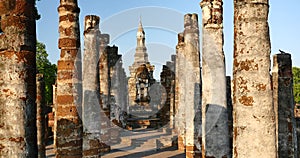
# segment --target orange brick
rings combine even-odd
[[[64,106],[57,106],[57,110],[56,112],[58,116],[74,116],[78,115],[78,112],[76,106],[70,106],[64,107],[66,106],[62,107]]]
[[[58,95],[56,99],[57,99],[57,104],[73,104],[75,99],[72,95]]]
[[[199,150],[195,147],[197,146],[186,146],[186,150],[187,152],[192,151],[196,151]]]
[[[79,52],[79,50],[77,49],[62,49],[61,51],[60,58],[62,59],[69,60],[74,60]],[[66,59],[65,58],[65,57],[69,57]]]
[[[58,44],[60,49],[62,48],[66,48],[71,47],[76,48],[80,47],[80,41],[74,38],[60,38],[59,40],[59,44]]]
[[[57,69],[60,70],[74,70],[75,68],[74,61],[68,60],[70,61],[65,61],[59,60],[58,62]]]
[[[59,80],[65,80],[72,79],[74,75],[74,73],[70,71],[58,71],[57,78]]]

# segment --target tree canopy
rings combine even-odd
[[[44,75],[45,87],[45,98],[46,104],[52,104],[53,100],[53,96],[52,98],[53,93],[53,89],[52,85],[55,84],[56,76],[56,72],[57,68],[56,65],[51,63],[48,59],[48,55],[46,51],[46,47],[45,44],[38,42],[37,41],[36,50],[36,64],[38,73],[40,73]]]
[[[300,68],[296,67],[294,67],[292,68],[293,74],[293,80],[294,84],[293,87],[295,88],[293,88],[295,103],[296,103],[300,104]]]

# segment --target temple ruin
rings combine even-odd
[[[130,76],[128,80],[128,89],[129,103],[128,108],[129,118],[132,123],[131,125],[134,126],[139,124],[142,126],[150,126],[150,121],[153,109],[155,105],[149,103],[155,103],[151,100],[150,95],[150,87],[155,83],[155,79],[153,78],[154,66],[155,65],[151,65],[148,59],[148,55],[146,46],[145,41],[145,34],[144,29],[142,25],[142,21],[140,20],[136,37],[137,41],[136,51],[134,57],[134,63],[129,68],[130,72]]]
[[[154,77],[155,66],[149,61],[146,43],[146,34],[141,19],[138,24],[136,38],[136,46],[133,63],[129,68],[124,67],[121,53],[116,45],[111,46],[110,35],[100,31],[100,17],[96,15],[86,15],[83,24],[84,46],[81,50],[79,15],[80,11],[77,0],[61,0],[58,7],[59,21],[59,33],[58,46],[60,50],[60,58],[57,64],[57,79],[53,89],[53,108],[51,112],[45,104],[45,87],[44,76],[36,71],[36,32],[35,21],[37,17],[34,0],[9,0],[0,2],[0,67],[0,101],[0,158],[13,157],[29,158],[49,156],[47,145],[48,139],[53,139],[53,156],[58,157],[86,158],[97,157],[118,157],[114,154],[124,151],[127,157],[142,157],[170,151],[186,158],[220,158],[289,157],[298,158],[299,154],[300,105],[294,103],[293,92],[293,80],[291,54],[281,51],[273,56],[273,67],[271,72],[271,52],[268,19],[269,1],[234,0],[234,53],[233,76],[226,76],[223,31],[223,0],[203,0],[199,3],[202,10],[202,33],[200,38],[198,14],[184,14],[183,21],[183,32],[177,34],[178,41],[173,54],[162,68],[159,78]],[[49,128],[53,128],[53,137]],[[83,60],[80,56],[83,49]],[[127,75],[125,69],[130,70]]]

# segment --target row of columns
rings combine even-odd
[[[110,143],[115,143],[119,141],[119,134],[116,129],[112,129],[113,125],[111,119],[111,115],[120,112],[119,108],[113,111],[112,106],[118,106],[115,104],[120,104],[120,109],[126,108],[126,104],[121,104],[121,102],[126,103],[127,99],[121,95],[119,96],[122,92],[116,90],[115,83],[119,81],[125,81],[124,71],[122,68],[121,55],[118,54],[118,47],[114,46],[112,47],[108,46],[109,38],[109,34],[101,34],[99,27],[100,18],[95,15],[89,15],[85,17],[84,34],[84,47],[83,70],[81,72],[81,62],[79,42],[75,45],[71,45],[78,52],[64,51],[62,49],[61,58],[58,63],[57,91],[56,96],[55,118],[56,130],[55,137],[56,157],[70,156],[81,157],[99,157],[104,153],[110,151]],[[78,17],[79,9],[77,6],[77,1],[63,1],[59,7],[60,23],[60,33],[61,37],[59,42],[61,50],[64,45],[70,45],[72,41],[79,38],[78,26]],[[68,92],[72,93],[69,100],[72,106],[69,111],[59,109],[66,106],[60,104],[59,96],[59,92],[64,92],[66,96]],[[59,86],[61,82],[60,71],[68,71],[71,75],[63,75],[65,82],[70,83],[64,86],[72,86],[72,91],[65,91],[66,89],[63,85]],[[70,143],[69,138],[61,140],[59,136],[67,133],[63,130],[69,131],[68,136],[74,136],[70,141],[78,139],[76,143]],[[65,124],[70,125],[74,119],[68,120],[74,117],[83,121],[77,121],[76,125],[66,128]],[[64,115],[64,124],[60,124],[59,117],[62,112],[66,112]],[[63,56],[68,56],[68,63],[65,62]],[[60,146],[60,140],[67,144]],[[70,34],[68,38],[64,38],[66,33]],[[121,87],[126,91],[126,85]],[[68,150],[67,152],[60,152],[60,150]],[[71,19],[72,15],[77,16]],[[82,85],[79,85],[80,81],[82,81]],[[70,145],[70,149],[66,148]],[[66,16],[70,18],[63,18]],[[113,98],[116,97],[117,101]]]
[[[196,123],[192,121],[197,120],[197,115],[188,116],[197,112],[197,108],[192,106],[189,101],[197,102],[197,98],[190,98],[192,93],[188,91],[193,88],[187,83],[196,83],[183,76],[190,76],[191,70],[186,68],[186,64],[189,63],[189,54],[198,55],[193,50],[185,48],[190,44],[185,33],[180,33],[176,50],[175,106],[175,130],[178,135],[178,149],[186,151],[186,157],[198,157],[197,151],[201,150],[202,157],[255,157],[259,156],[270,157],[298,157],[297,152],[296,124],[294,116],[294,105],[292,88],[291,59],[290,54],[278,54],[274,56],[273,81],[271,83],[270,66],[270,46],[268,21],[268,12],[269,4],[267,0],[260,3],[249,1],[235,1],[235,23],[234,60],[232,88],[230,78],[225,76],[225,58],[223,50],[223,2],[220,0],[203,0],[200,4],[202,11],[203,25],[202,36],[202,76],[198,75],[202,80],[201,103],[201,121]],[[199,138],[198,142],[193,142],[189,137],[190,131],[197,128],[197,124],[202,127],[198,134]],[[193,143],[197,147],[197,143],[202,144],[197,148],[191,148],[189,143]],[[185,16],[185,29],[188,30],[186,26],[189,14]],[[198,41],[197,36],[193,36],[195,41]],[[194,57],[196,59],[200,62],[200,58]],[[193,64],[189,66],[195,68]],[[194,141],[196,137],[194,134]]]

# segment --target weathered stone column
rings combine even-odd
[[[109,117],[105,116],[107,120],[108,117],[110,121],[107,125],[108,125],[109,130],[101,132],[104,134],[105,132],[105,135],[110,136],[110,144],[107,144],[106,143],[107,147],[108,150],[106,152],[110,150],[110,145],[111,144],[116,144],[120,142],[119,130],[120,128],[115,124],[118,124],[118,120],[119,112],[117,103],[118,95],[116,81],[114,76],[117,74],[118,65],[121,59],[122,55],[118,55],[118,47],[114,45],[115,46],[107,46],[106,49],[105,53],[107,53],[108,76],[108,82],[107,80],[109,90],[108,91],[108,104],[110,113]]]
[[[36,74],[36,59],[35,55],[36,51],[36,19],[35,0],[0,0],[0,24],[2,32],[0,34],[0,103],[0,158],[28,158],[37,157],[38,150],[37,149],[36,109],[35,101],[36,99],[36,84],[35,80]]]
[[[276,149],[275,118],[271,86],[270,67],[270,41],[268,19],[269,4],[268,0],[252,1],[254,0],[234,0],[234,54],[233,77],[233,112],[234,120],[233,157],[243,157],[252,158],[257,157],[272,158],[276,157]]]
[[[185,132],[186,157],[190,158],[191,157],[197,157],[199,153],[199,148],[200,148],[198,140],[198,132],[201,122],[197,119],[196,115],[201,114],[199,113],[201,106],[201,95],[200,93],[201,89],[200,66],[200,60],[199,41],[198,14],[186,14],[184,18],[184,40],[185,48],[184,46],[185,56],[184,60],[185,68],[184,75],[180,77],[185,77],[185,94],[184,92],[185,98],[184,106],[185,112],[185,124],[186,134]]]
[[[113,130],[112,128],[111,121],[111,107],[112,99],[111,101],[112,93],[112,71],[115,70],[111,67],[115,66],[116,62],[119,60],[120,56],[118,56],[118,47],[112,46],[114,47],[106,46],[104,50],[105,51],[100,50],[101,52],[99,64],[100,70],[100,81],[101,103],[101,110],[100,114],[101,126],[101,134],[102,148],[100,152],[105,153],[110,151],[110,143],[114,141],[116,137],[114,137],[115,133],[117,133],[114,128]],[[108,41],[108,35],[104,35],[106,36],[102,36],[102,45],[106,44],[104,43],[103,42]]]
[[[202,23],[203,27],[202,34],[203,39],[202,50],[202,79],[203,83],[202,104],[202,157],[229,157],[229,146],[228,123],[228,118],[226,97],[226,81],[225,58],[223,50],[223,4],[222,0],[204,0],[200,3],[202,10]]]
[[[83,130],[83,157],[87,158],[92,157],[100,157],[100,150],[101,146],[100,135],[100,127],[101,123],[99,113],[100,115],[100,105],[99,100],[100,102],[99,83],[99,69],[98,65],[99,55],[99,43],[100,45],[99,38],[100,34],[99,27],[99,23],[100,17],[93,15],[89,15],[85,17],[84,40],[84,48],[83,71],[83,79],[82,83],[83,89],[82,114]]]
[[[103,96],[103,103],[107,104],[107,98],[109,89],[108,85],[109,87],[107,80],[108,82],[108,69],[107,58],[107,54],[105,52],[107,47],[109,43],[109,38],[110,38],[108,34],[101,34],[100,37],[100,56],[99,67],[100,88],[100,92]]]
[[[55,115],[56,126],[55,133],[56,157],[82,157],[82,131],[81,110],[82,89],[81,80],[82,80],[81,75],[81,61],[80,44],[79,21],[79,14],[80,10],[78,7],[77,0],[61,0],[58,8],[59,16],[59,31],[60,35],[58,45],[61,50],[60,57],[57,68],[57,91]]]
[[[175,130],[175,110],[176,112],[175,107],[175,83],[176,85],[175,81],[176,65],[176,55],[172,55],[171,57],[172,63],[171,71],[173,76],[172,77],[170,93],[170,123],[169,128],[173,130],[174,128]]]
[[[123,55],[115,54],[114,56],[118,57],[114,60],[115,62],[113,66],[113,70],[111,76],[111,82],[112,80],[111,87],[111,92],[115,99],[116,103],[116,104],[120,109],[122,111],[126,111],[127,107],[128,98],[126,97],[128,96],[127,81],[126,73],[123,67],[122,56]],[[116,115],[117,120],[120,121],[119,118],[119,114],[117,117]],[[117,48],[115,53],[118,53],[118,49]]]
[[[299,142],[300,138],[300,133],[299,135],[300,129],[300,104],[297,104],[296,102],[294,109],[294,114],[296,125],[296,133],[297,139],[296,137],[297,141],[297,151],[294,152],[297,152],[297,156],[300,157],[300,150],[298,149],[300,145],[300,140]],[[294,84],[294,81],[293,82]]]
[[[108,100],[109,100],[110,92],[109,71],[108,59],[107,50],[108,45],[110,36],[107,34],[101,34],[100,37],[100,47],[99,68],[99,77],[100,83],[101,107],[100,117],[101,123],[101,135],[102,147],[101,152],[103,153],[108,152],[110,151],[110,147],[109,145],[111,136],[109,131],[111,126],[110,117],[110,108]]]
[[[166,65],[163,65],[163,67],[162,71],[160,75],[161,84],[165,90],[164,92],[163,90],[163,95],[162,97],[166,98],[164,104],[160,110],[160,112],[159,113],[162,124],[165,125],[169,123],[170,123],[171,111],[171,95],[172,83],[175,77],[174,75],[174,71],[172,71],[173,67],[173,63],[168,61]]]
[[[184,48],[185,46],[183,33],[179,33],[178,36],[178,43],[176,47],[176,66],[177,68],[175,73],[176,91],[176,109],[175,122],[176,126],[175,126],[177,134],[178,134],[178,150],[183,151],[185,150],[185,96],[184,98],[185,90],[185,77],[184,79],[185,67],[184,63],[185,61]]]
[[[228,123],[229,139],[229,157],[232,157],[233,143],[233,113],[232,96],[232,91],[231,78],[230,76],[226,76],[226,84],[227,88],[226,89],[227,103],[228,119]]]
[[[36,99],[37,113],[37,137],[38,153],[38,157],[40,158],[44,158],[46,157],[45,152],[46,139],[45,138],[46,123],[45,116],[45,84],[43,74],[37,74],[36,76],[36,80],[37,90],[36,88],[37,95]]]
[[[273,56],[273,68],[272,72],[274,107],[276,115],[276,127],[277,149],[278,157],[280,158],[293,157],[297,157],[297,145],[296,124],[294,114],[294,105],[293,86],[292,63],[291,58],[291,54],[285,53],[280,53],[282,54],[277,54]]]

